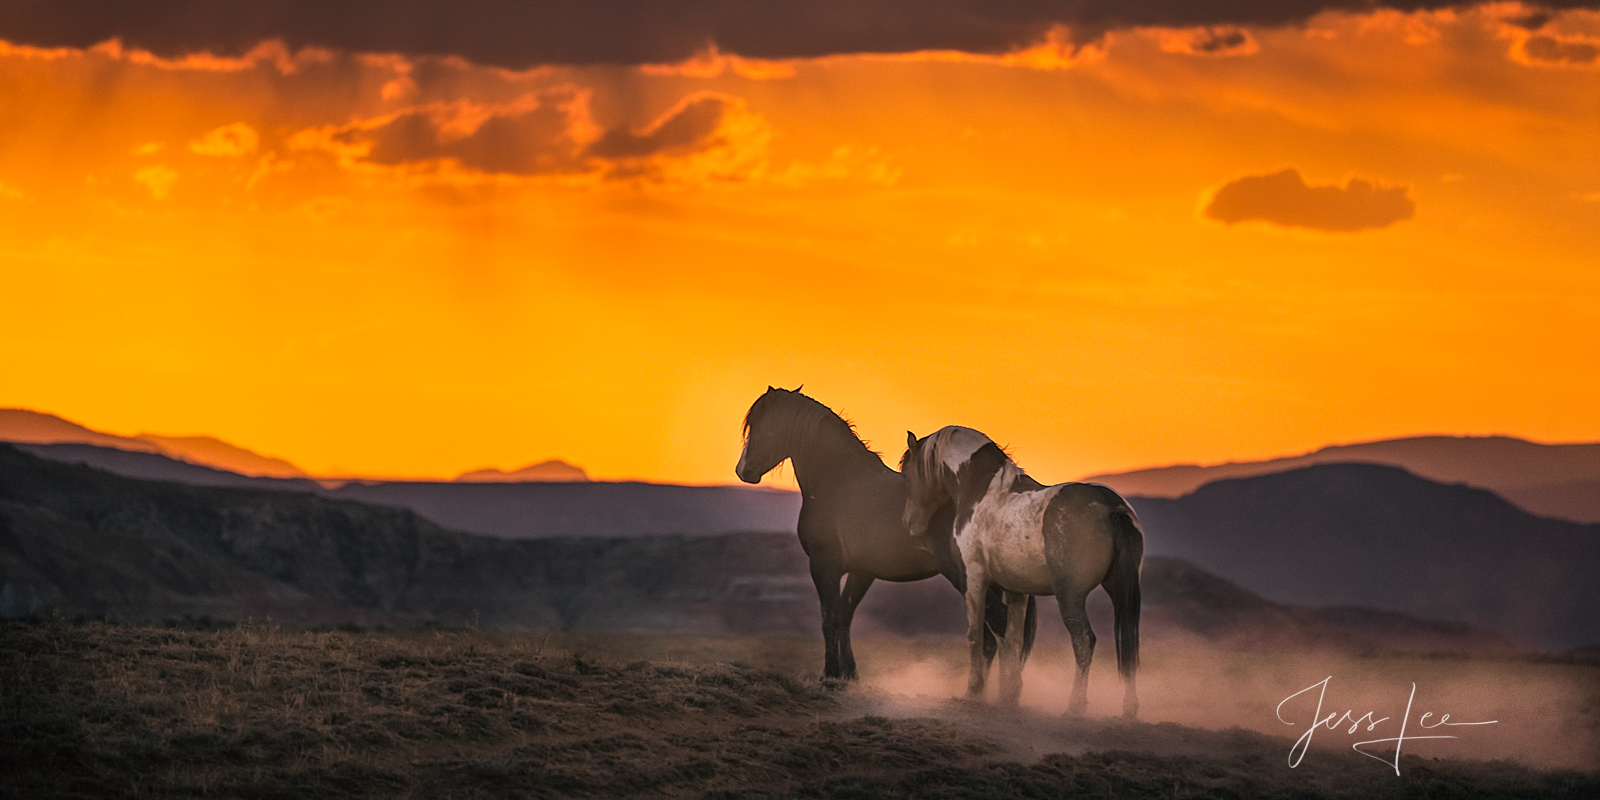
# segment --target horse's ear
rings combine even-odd
[[[767,392],[771,392],[775,391],[775,389],[772,385],[768,385]]]
[[[918,439],[915,434],[908,430],[907,433],[907,445],[908,449],[913,449],[916,447]]]
[[[800,393],[803,388],[803,383],[795,388],[792,392],[797,394]]]

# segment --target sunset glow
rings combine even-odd
[[[1266,458],[1346,442],[1428,433],[1513,435],[1545,442],[1600,439],[1600,12],[1494,4],[1435,12],[1320,13],[1302,24],[1115,28],[1084,43],[1064,27],[1005,54],[936,50],[766,58],[711,48],[684,62],[506,68],[455,56],[359,52],[264,41],[244,54],[157,55],[114,40],[84,48],[0,42],[0,269],[7,313],[0,349],[0,404],[49,411],[105,432],[213,435],[319,473],[441,477],[562,457],[598,478],[731,484],[744,411],[769,384],[796,387],[850,417],[893,463],[908,428],[922,436],[947,423],[983,429],[1046,483],[1155,464]]]

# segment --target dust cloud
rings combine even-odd
[[[1226,651],[1188,642],[1145,642],[1139,679],[1140,721],[1151,749],[1178,753],[1189,749],[1182,734],[1158,723],[1215,731],[1241,729],[1283,739],[1279,761],[1287,768],[1292,744],[1307,732],[1320,703],[1320,719],[1335,718],[1314,731],[1305,760],[1332,752],[1349,753],[1353,743],[1397,737],[1406,719],[1404,755],[1428,758],[1515,761],[1534,768],[1600,769],[1600,666],[1548,662],[1535,659]],[[979,726],[983,733],[1025,754],[1095,746],[1092,737],[1072,736],[1073,720],[1063,719],[1070,697],[1075,664],[1070,647],[1050,643],[1037,648],[1025,669],[1021,709],[1011,713],[994,707],[994,674],[983,703],[967,701],[965,644],[871,640],[858,642],[865,710],[887,716],[931,716]],[[1122,688],[1111,651],[1102,637],[1090,676],[1088,725],[1104,724],[1120,712]],[[1364,751],[1392,761],[1393,741],[1362,746]],[[1411,739],[1422,736],[1455,736],[1451,739]],[[1391,768],[1374,760],[1375,769]]]

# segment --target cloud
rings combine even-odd
[[[689,99],[641,131],[620,128],[609,131],[590,148],[590,154],[602,158],[629,158],[644,157],[659,153],[685,153],[709,147],[729,105],[727,98],[714,95],[706,95]]]
[[[219,127],[190,142],[188,146],[191,151],[197,154],[218,157],[234,157],[247,155],[255,151],[259,143],[259,136],[255,130],[242,121]]]
[[[1069,26],[1081,43],[1110,30],[1149,27],[1185,28],[1300,23],[1324,11],[1390,8],[1407,11],[1453,7],[1447,0],[1030,0],[710,0],[641,3],[636,0],[349,0],[259,0],[245,4],[223,0],[12,0],[0,22],[0,39],[45,47],[84,47],[114,38],[167,59],[202,52],[223,56],[245,54],[264,40],[282,40],[289,48],[322,47],[348,51],[459,56],[478,63],[520,69],[541,64],[666,64],[682,62],[714,47],[752,59],[788,59],[848,53],[902,53],[931,50],[997,54],[1031,46],[1056,27]],[[1600,0],[1552,0],[1539,6],[1555,9],[1600,7]]]
[[[1294,167],[1273,174],[1243,177],[1226,183],[1213,196],[1204,210],[1206,216],[1230,225],[1248,221],[1262,221],[1285,227],[1296,227],[1329,232],[1350,232],[1383,228],[1414,215],[1415,205],[1404,186],[1387,186],[1352,177],[1343,187],[1336,185],[1309,186]]]
[[[511,103],[496,105],[465,102],[430,104],[347,127],[335,137],[340,142],[365,147],[359,159],[368,163],[393,166],[450,159],[469,169],[490,173],[533,175],[578,171],[587,115],[582,94],[569,91],[526,95]]]
[[[134,181],[144,186],[151,194],[154,199],[161,200],[166,198],[170,192],[173,185],[179,178],[179,172],[163,164],[159,164],[139,169],[133,173],[132,177]]]
[[[1523,38],[1513,47],[1512,58],[1524,64],[1546,66],[1600,66],[1600,39],[1578,35],[1565,36],[1552,34],[1541,34]]]
[[[1236,26],[1212,26],[1186,29],[1162,29],[1155,32],[1161,49],[1166,52],[1205,56],[1224,57],[1248,55],[1259,52],[1259,44],[1249,32]]]
[[[713,151],[737,149],[751,138],[739,134],[755,119],[737,99],[709,92],[693,93],[643,128],[623,124],[606,130],[596,125],[590,116],[587,90],[565,87],[525,95],[504,104],[484,104],[462,101],[415,106],[391,114],[338,127],[303,132],[296,138],[299,147],[327,149],[341,155],[348,163],[414,168],[448,160],[473,172],[518,176],[591,175],[622,177],[661,176],[665,161],[684,161]],[[741,124],[729,124],[735,116]]]

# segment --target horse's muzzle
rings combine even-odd
[[[749,484],[756,484],[760,482],[762,476],[758,474],[754,475],[747,474],[748,470],[745,452],[741,456],[735,468],[735,475],[742,481]]]

